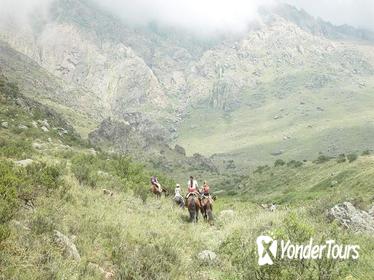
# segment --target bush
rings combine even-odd
[[[0,214],[0,243],[4,240],[9,236],[8,222],[12,219],[17,209],[18,204],[17,201],[17,189],[21,183],[21,181],[13,170],[13,166],[10,162],[2,161],[0,163]]]
[[[339,163],[344,163],[346,161],[346,157],[345,154],[341,154],[337,157],[336,162]]]
[[[262,174],[262,172],[263,172],[270,169],[271,168],[267,165],[263,165],[265,166],[259,166],[255,169],[254,173],[257,173]]]
[[[351,153],[352,154],[348,154],[347,157],[349,163],[353,162],[354,161],[358,158],[357,154]]]
[[[276,279],[280,280],[297,279],[308,279],[312,280],[323,279],[328,280],[339,279],[346,273],[349,265],[349,261],[341,262],[331,259],[324,258],[319,260],[307,259],[298,260],[281,259],[278,253],[273,265],[257,266],[258,256],[256,249],[254,237],[261,235],[267,235],[271,236],[276,240],[289,240],[293,243],[300,244],[307,244],[312,237],[316,244],[323,244],[328,239],[340,240],[336,227],[331,230],[317,229],[311,224],[309,219],[299,216],[295,212],[291,212],[284,220],[280,227],[276,228],[273,232],[249,232],[237,231],[230,235],[220,246],[220,254],[222,258],[230,263],[230,271],[227,272],[226,279]]]
[[[62,165],[54,166],[49,166],[45,163],[44,162],[40,163],[34,163],[31,165],[26,167],[26,169],[27,175],[32,182],[33,185],[37,185],[45,187],[48,189],[56,189],[63,183],[62,178],[62,170],[64,169]]]
[[[277,159],[274,163],[274,167],[283,166],[286,164],[284,160],[280,159]]]
[[[72,159],[72,162],[71,169],[73,173],[81,185],[82,184],[87,185],[92,187],[96,187],[97,186],[98,178],[97,171],[98,173],[98,159],[93,155],[89,155],[79,154]]]
[[[319,164],[321,164],[327,162],[331,159],[331,157],[321,154],[320,154],[316,160],[315,159],[314,163]]]
[[[287,163],[287,167],[293,168],[297,168],[302,166],[303,164],[302,162],[294,160],[292,160]]]
[[[367,156],[370,155],[371,151],[370,153],[370,150],[366,150],[364,151],[363,151],[361,155],[363,156]]]
[[[20,159],[24,159],[28,157],[32,154],[32,148],[30,142],[22,140],[15,141],[11,140],[3,139],[0,142],[0,156],[3,156],[9,158]]]
[[[178,267],[180,263],[179,255],[172,246],[174,244],[170,242],[152,240],[152,242],[142,243],[138,241],[133,241],[128,237],[117,246],[115,246],[112,252],[112,260],[115,266],[117,267],[118,279],[142,279],[147,280],[168,279],[172,279],[177,277],[171,277],[173,267]]]

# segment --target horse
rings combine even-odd
[[[211,198],[207,197],[208,196],[203,196],[203,198],[201,200],[201,212],[205,220],[209,222],[213,221],[213,217],[212,210],[213,212],[213,207],[212,203]]]
[[[165,188],[161,187],[161,193],[157,186],[153,185],[152,184],[150,191],[154,194],[155,194],[158,199],[160,199],[163,192],[165,196],[166,198],[169,194],[168,190]]]
[[[198,217],[199,211],[201,208],[201,204],[199,198],[195,195],[190,195],[187,200],[187,205],[190,216],[190,222],[194,222],[195,224],[198,220]]]
[[[177,196],[179,197],[175,197],[174,200],[177,205],[181,208],[184,208],[185,206],[185,202],[183,198],[184,197]]]

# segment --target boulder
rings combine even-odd
[[[36,127],[37,129],[38,125],[36,121],[32,121],[32,125],[35,129]]]
[[[186,156],[186,152],[184,148],[181,146],[177,144],[174,149],[175,151],[176,152],[182,155]]]
[[[210,264],[214,263],[217,259],[217,256],[215,252],[208,250],[204,250],[198,254],[198,259],[202,262],[206,264]]]
[[[368,214],[374,218],[374,205],[369,209]]]
[[[1,126],[4,128],[8,128],[9,126],[8,122],[5,121],[1,123]]]
[[[54,241],[60,246],[64,249],[64,252],[67,257],[70,257],[77,261],[80,261],[80,255],[75,245],[72,240],[70,240],[67,236],[56,230],[54,230]]]
[[[369,213],[359,209],[357,209],[349,202],[345,202],[336,205],[328,211],[328,218],[331,220],[335,220],[339,222],[343,226],[356,232],[374,232],[374,218]]]
[[[16,166],[22,167],[26,167],[30,165],[34,162],[32,159],[27,159],[18,161],[15,162]]]
[[[48,132],[49,130],[46,126],[42,126],[41,129],[43,132]]]
[[[28,129],[28,127],[22,124],[18,125],[19,130],[20,129],[24,129],[22,130]]]

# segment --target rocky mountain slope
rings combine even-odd
[[[287,5],[261,11],[261,21],[251,24],[247,33],[210,38],[197,38],[185,31],[161,26],[154,23],[147,26],[135,26],[122,21],[86,0],[55,0],[47,15],[30,18],[30,25],[17,25],[5,18],[1,20],[0,31],[2,71],[11,72],[10,76],[19,83],[26,93],[39,99],[65,114],[82,134],[87,135],[108,117],[123,124],[129,114],[137,114],[164,127],[170,143],[177,143],[186,148],[188,155],[197,152],[214,158],[217,165],[224,165],[223,161],[235,159],[238,165],[243,167],[273,160],[275,155],[283,154],[287,158],[311,158],[321,151],[335,154],[350,149],[374,148],[368,139],[372,138],[371,115],[374,63],[372,33],[344,26],[338,27],[311,17],[304,12]]]

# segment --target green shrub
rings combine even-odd
[[[173,279],[172,274],[172,270],[180,265],[180,259],[178,254],[173,247],[173,243],[164,241],[151,240],[152,242],[141,243],[138,241],[133,241],[128,237],[119,244],[120,245],[115,246],[112,252],[112,260],[117,269],[117,275],[118,279],[123,279],[156,280]]]
[[[262,165],[264,166],[259,166],[254,170],[254,174],[255,173],[263,174],[261,173],[263,172],[270,169],[271,168],[267,165]]]
[[[361,155],[364,156],[370,155],[371,151],[370,153],[370,150],[366,149],[368,150],[363,151]]]
[[[345,154],[341,154],[337,157],[336,162],[339,163],[344,163],[346,161],[346,157]]]
[[[10,162],[2,161],[0,163],[0,214],[0,243],[8,237],[10,232],[9,231],[7,223],[11,220],[17,209],[18,204],[17,201],[17,189],[22,182],[14,171],[13,166]]]
[[[293,168],[297,168],[302,166],[304,164],[300,161],[292,160],[288,162],[287,163],[287,167]]]
[[[92,187],[96,187],[98,182],[98,176],[97,174],[99,169],[98,166],[98,160],[96,156],[92,155],[79,154],[72,159],[72,162],[71,169],[73,173],[79,182],[80,184],[84,184]]]
[[[286,164],[284,160],[280,159],[277,159],[274,163],[274,167],[283,166]]]
[[[351,153],[347,155],[348,162],[350,163],[356,160],[357,160],[358,157],[357,154]]]
[[[56,229],[56,225],[51,215],[46,211],[37,211],[35,216],[32,218],[31,223],[31,230],[37,234],[50,233],[55,229]]]
[[[329,161],[332,158],[329,156],[325,156],[327,155],[320,154],[316,160],[314,161],[313,162],[317,164],[321,164]]]
[[[9,158],[20,159],[24,159],[28,157],[32,154],[32,150],[31,143],[27,141],[23,140],[16,140],[18,141],[8,140],[3,138],[0,142],[0,156],[3,156]]]
[[[63,183],[62,178],[62,172],[64,167],[60,165],[54,166],[50,166],[43,162],[39,163],[34,163],[26,168],[27,175],[32,182],[33,185],[37,185],[45,187],[48,189],[56,189]]]

